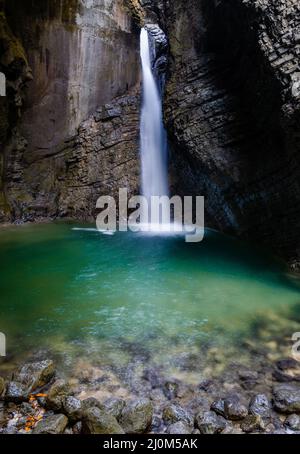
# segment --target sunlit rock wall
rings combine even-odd
[[[11,220],[34,220],[42,217],[75,216],[90,220],[97,196],[116,191],[121,184],[127,186],[130,192],[137,192],[139,185],[139,88],[140,84],[139,33],[123,0],[8,0],[4,7],[10,28],[24,48],[32,71],[33,81],[28,84],[25,101],[17,128],[12,130],[10,140],[6,143],[4,172],[6,204],[10,207]],[[93,126],[93,119],[96,111],[108,103],[115,105],[121,113],[114,117],[107,117]],[[82,127],[82,122],[91,121],[91,130]],[[124,100],[121,107],[119,97],[129,97]]]

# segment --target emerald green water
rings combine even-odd
[[[6,334],[9,354],[22,353],[38,346],[48,348],[52,351],[63,349],[62,345],[85,346],[87,354],[101,345],[113,349],[125,345],[154,349],[167,357],[174,343],[183,345],[187,349],[205,342],[234,341],[250,329],[250,322],[259,314],[269,311],[283,311],[299,302],[299,282],[287,274],[285,268],[266,254],[232,239],[207,230],[204,242],[197,244],[185,243],[182,237],[166,237],[152,236],[139,233],[120,233],[110,236],[91,230],[73,230],[79,225],[67,224],[46,224],[4,228],[0,230],[0,296],[0,331]]]

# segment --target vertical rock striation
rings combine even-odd
[[[26,99],[17,128],[11,130],[9,139],[5,146],[5,164],[3,169],[4,187],[6,202],[10,209],[10,220],[25,221],[60,216],[90,218],[92,214],[92,207],[100,194],[115,192],[121,184],[127,186],[131,192],[137,192],[139,185],[138,169],[139,165],[138,147],[139,115],[140,100],[139,95],[140,72],[139,65],[139,35],[126,6],[124,0],[35,0],[29,3],[19,0],[11,0],[5,4],[6,16],[11,29],[24,48],[33,74],[33,80],[28,86]]]
[[[170,42],[169,74],[165,100],[165,119],[172,150],[172,173],[173,191],[185,194],[200,194],[206,197],[207,220],[210,226],[269,245],[295,265],[299,262],[300,246],[298,233],[300,225],[300,153],[300,90],[299,54],[300,7],[298,0],[268,0],[224,1],[174,0],[165,4],[165,12],[161,20]]]

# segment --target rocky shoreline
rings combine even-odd
[[[0,378],[0,434],[140,434],[144,433],[161,434],[238,434],[247,433],[274,434],[300,434],[300,363],[289,357],[261,365],[257,371],[237,363],[229,365],[219,377],[203,380],[196,384],[188,384],[179,379],[169,379],[159,374],[159,370],[143,368],[141,379],[135,389],[122,383],[106,370],[100,368],[84,369],[75,377],[67,379],[62,377],[51,359],[25,363],[6,379]]]

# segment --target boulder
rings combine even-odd
[[[281,413],[300,413],[300,386],[291,384],[279,384],[281,385],[277,385],[273,388],[274,408]]]
[[[218,415],[225,416],[225,403],[224,399],[220,399],[215,401],[211,404],[211,410],[218,414]]]
[[[113,398],[110,398],[104,402],[104,407],[107,412],[113,416],[118,420],[120,419],[123,410],[126,405],[126,401],[120,398],[116,398],[112,397]]]
[[[285,426],[294,431],[300,431],[300,416],[295,414],[290,414],[286,419],[284,423]]]
[[[246,433],[256,432],[264,429],[265,427],[263,423],[262,418],[260,415],[247,415],[244,419],[241,424],[241,429]]]
[[[120,419],[120,424],[124,429],[126,433],[130,434],[134,434],[145,433],[151,427],[153,415],[153,406],[150,400],[146,399],[136,399],[128,403],[123,410]]]
[[[124,431],[115,418],[104,410],[94,406],[87,409],[84,413],[82,424],[82,429],[84,433],[93,434],[106,434],[110,435],[119,434],[124,434]]]
[[[64,402],[69,393],[69,387],[67,383],[63,380],[57,380],[51,387],[48,393],[46,400],[46,407],[55,411],[62,411],[64,406]]]
[[[258,415],[262,417],[268,417],[270,416],[271,406],[270,402],[268,398],[265,394],[257,394],[251,398],[249,405],[249,413],[252,415]]]
[[[237,395],[226,398],[224,401],[224,412],[226,419],[233,420],[240,420],[246,417],[248,413],[248,408],[247,410],[246,406],[242,404],[238,395]]]
[[[52,360],[39,361],[41,362],[28,363],[24,365],[14,374],[13,379],[16,382],[21,383],[28,387],[28,392],[31,392],[49,383],[49,382],[53,377],[55,373],[55,369],[54,364]]]
[[[58,414],[56,415],[52,415],[38,422],[32,433],[35,434],[62,434],[65,430],[67,426],[68,422],[68,418],[64,415],[62,414]]]
[[[14,381],[10,381],[7,385],[5,395],[5,400],[12,402],[20,403],[27,400],[29,395],[28,388],[26,385]]]
[[[195,422],[196,420],[196,426],[198,427],[201,434],[215,434],[220,433],[225,429],[227,424],[225,419],[221,416],[212,411],[206,411],[203,413],[199,413],[196,417]]]
[[[179,435],[191,434],[191,429],[188,425],[181,421],[179,421],[175,423],[170,425],[167,430],[167,432],[168,434]]]
[[[163,411],[163,420],[168,424],[172,424],[178,422],[182,422],[189,426],[193,427],[194,425],[194,416],[192,413],[185,409],[181,406],[179,404],[175,403],[176,404],[171,404],[166,406]]]
[[[83,412],[81,401],[73,396],[67,396],[63,401],[63,410],[64,414],[68,417],[70,421],[75,422],[79,421],[81,418],[82,420]]]

